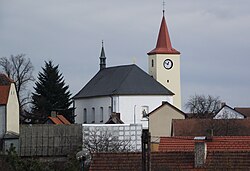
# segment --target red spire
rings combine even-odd
[[[149,52],[148,55],[157,54],[180,54],[180,52],[179,52],[173,48],[172,47],[169,34],[164,15],[163,16],[158,37],[157,44],[156,43],[156,48]]]

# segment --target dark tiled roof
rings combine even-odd
[[[9,86],[12,82],[13,84],[13,80],[12,80],[9,78],[4,74],[1,74],[0,72],[0,86]]]
[[[207,147],[208,152],[222,151],[223,152],[244,151],[246,151],[250,152],[250,136],[215,136],[210,139],[206,141]],[[179,136],[181,137],[175,136],[177,137],[162,137],[160,138],[159,151],[193,151],[194,149],[195,142],[194,137],[190,136],[184,137]]]
[[[211,130],[213,131],[213,135],[216,136],[250,136],[250,119],[184,119],[186,120],[180,119],[174,119],[172,123],[173,133],[174,136],[210,136],[211,134]]]
[[[127,65],[123,66],[119,66],[106,68],[99,71],[73,98],[83,98],[103,96],[118,95],[173,95],[173,93],[167,89],[162,85],[137,66],[135,65]]]
[[[233,109],[241,113],[247,117],[250,117],[250,108],[236,107]]]

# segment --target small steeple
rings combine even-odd
[[[157,45],[156,43],[156,48],[149,52],[148,55],[157,54],[180,54],[180,52],[179,52],[172,47],[168,30],[165,18],[165,11],[163,8],[163,15],[161,23],[160,30],[158,36]]]
[[[106,58],[104,48],[104,44],[102,39],[102,46],[100,58],[100,70],[104,69],[105,67],[106,69]]]

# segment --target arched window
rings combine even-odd
[[[93,106],[92,111],[92,123],[95,123],[95,108]]]
[[[83,113],[83,123],[87,123],[87,110],[88,109],[84,108]]]
[[[151,65],[153,68],[154,66],[154,60],[152,58]]]
[[[103,107],[100,107],[100,123],[104,122],[103,121]]]

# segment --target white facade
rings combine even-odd
[[[238,112],[227,106],[224,106],[216,115],[214,118],[215,119],[244,119],[244,116]]]
[[[126,124],[142,124],[144,128],[147,128],[148,120],[142,117],[142,111],[144,110],[148,113],[152,111],[156,108],[162,104],[162,101],[166,101],[173,105],[173,100],[172,96],[162,95],[118,95],[110,97],[109,96],[103,97],[89,98],[79,99],[75,99],[75,105],[76,123],[105,123],[109,118],[111,111],[116,113],[120,113],[120,119]],[[87,117],[83,116],[86,115]]]

